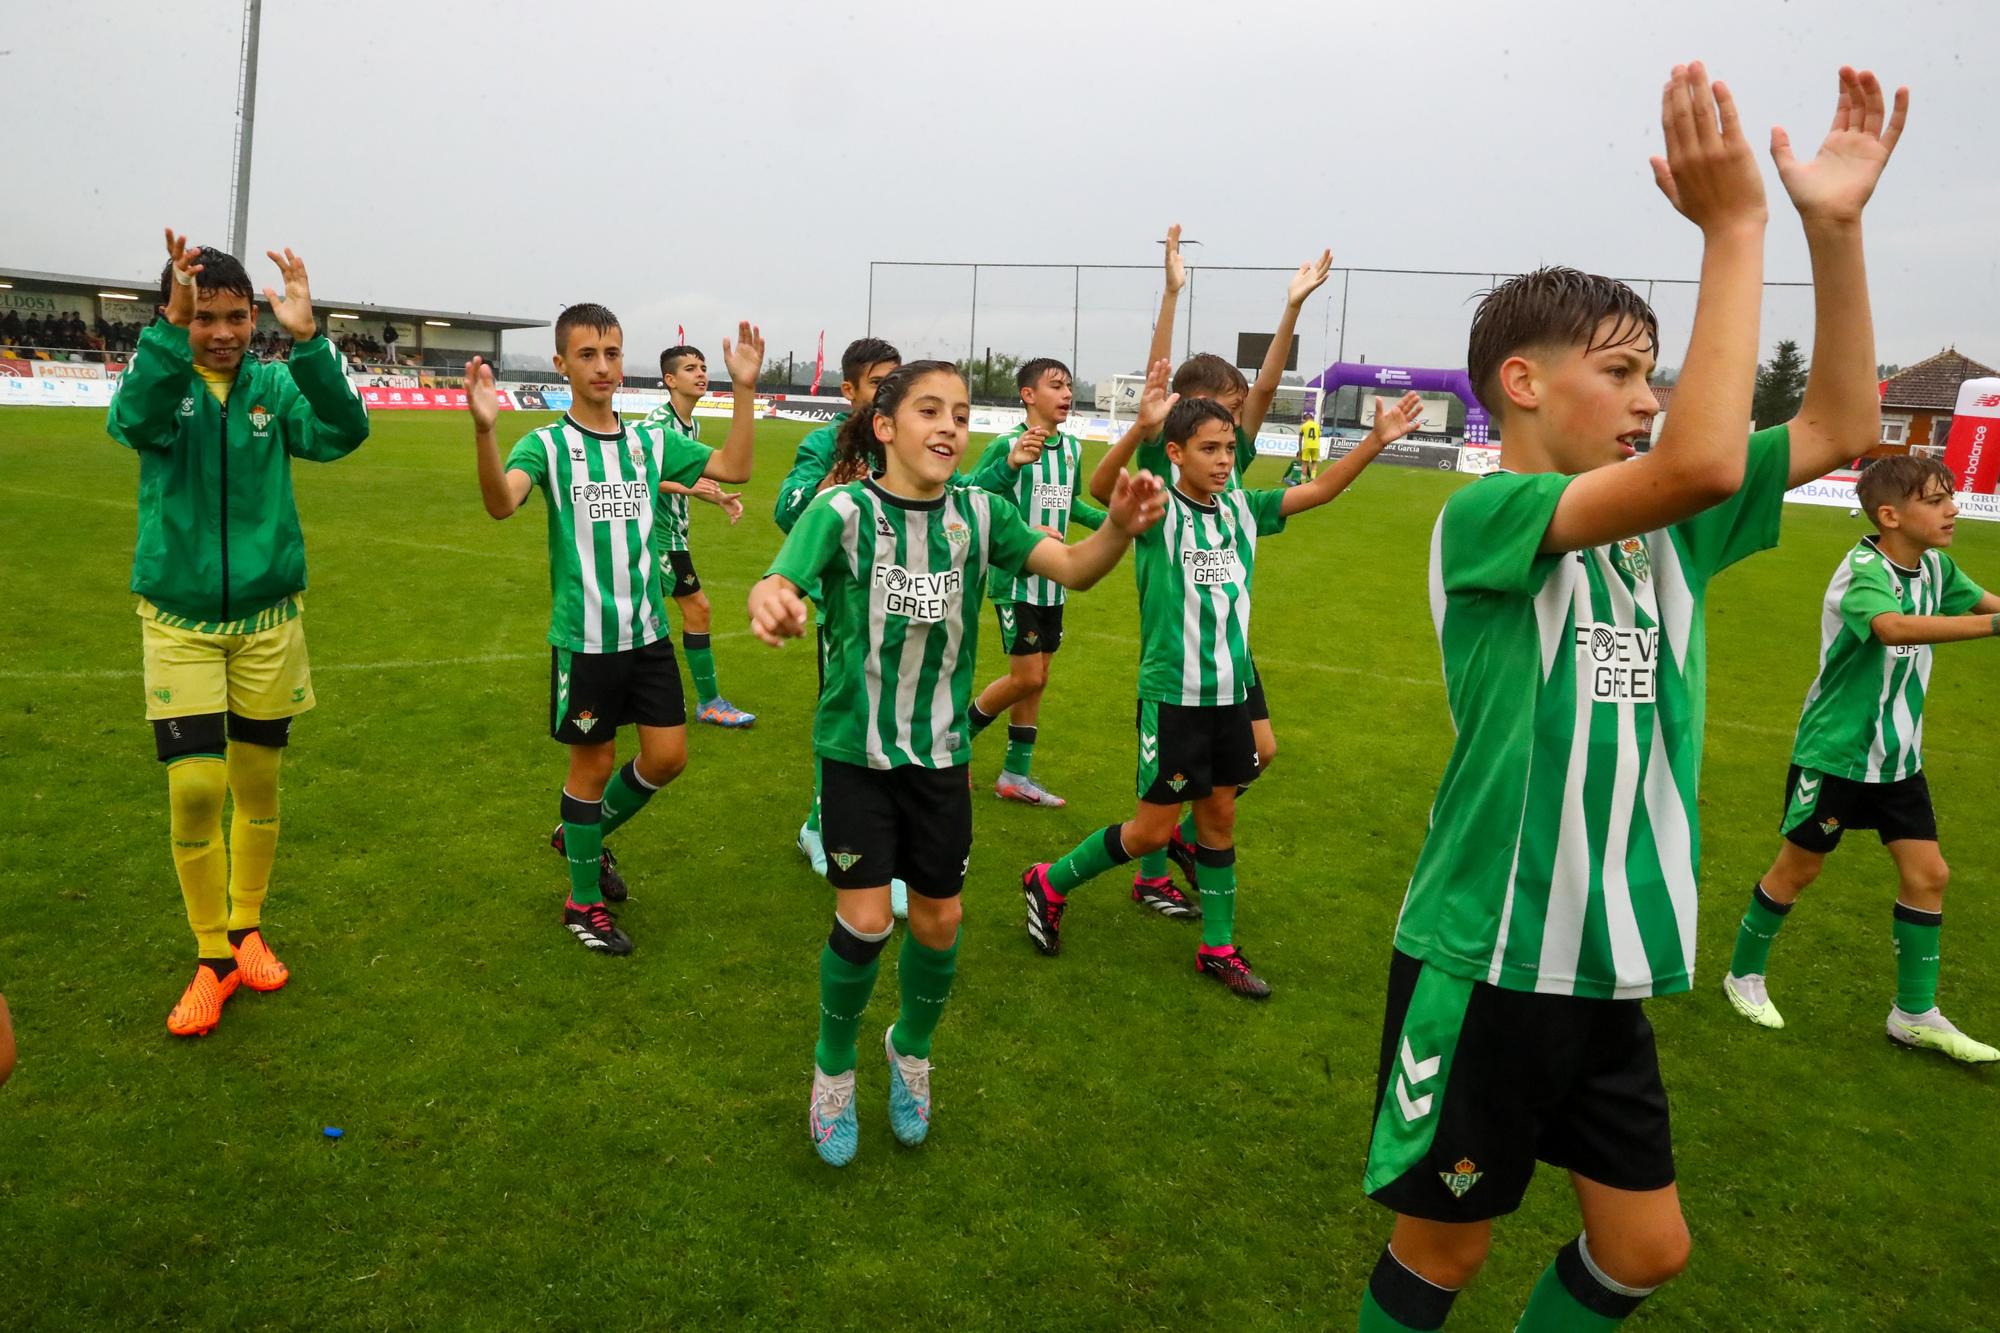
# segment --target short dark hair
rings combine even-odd
[[[703,359],[705,365],[705,356],[699,349],[691,345],[681,344],[669,348],[660,353],[660,364],[662,376],[674,374],[674,361],[690,357]]]
[[[568,336],[572,330],[580,326],[599,333],[622,328],[616,315],[606,307],[598,303],[584,302],[565,307],[555,323],[554,338],[557,355],[566,354]]]
[[[919,360],[900,365],[883,380],[870,407],[853,413],[839,430],[829,476],[844,482],[882,471],[886,465],[885,451],[873,428],[874,417],[878,414],[893,418],[901,400],[918,380],[934,372],[948,373],[962,380],[964,376],[953,363],[941,360]],[[877,357],[863,363],[863,368],[886,359]]]
[[[1199,353],[1191,357],[1175,371],[1170,389],[1185,399],[1195,396],[1211,397],[1234,391],[1248,392],[1249,384],[1242,372],[1223,357],[1210,353]]]
[[[841,371],[843,382],[856,382],[869,367],[886,362],[901,365],[903,357],[893,345],[879,338],[863,337],[850,343],[842,354]]]
[[[1186,444],[1201,424],[1206,421],[1216,421],[1234,432],[1236,423],[1229,410],[1212,397],[1183,398],[1169,411],[1163,427],[1163,442]]]
[[[1919,498],[1928,492],[1934,483],[1940,485],[1948,492],[1955,490],[1955,479],[1950,469],[1937,459],[1906,455],[1886,456],[1867,466],[1856,482],[1857,497],[1870,522],[1876,521],[1879,507]]]
[[[1623,282],[1567,267],[1552,266],[1514,277],[1485,293],[1473,317],[1468,346],[1468,373],[1482,406],[1497,413],[1505,403],[1496,378],[1500,367],[1508,358],[1534,346],[1579,347],[1586,353],[1645,340],[1645,350],[1657,353],[1659,342],[1657,316],[1645,300]],[[1609,320],[1612,326],[1600,341],[1597,330]]]
[[[234,294],[255,300],[255,289],[247,272],[238,259],[224,251],[202,247],[196,261],[202,270],[194,275],[198,291]],[[164,307],[169,302],[173,280],[173,264],[170,259],[163,267],[160,277],[158,305]]]
[[[1049,357],[1038,357],[1025,362],[1017,369],[1016,376],[1017,389],[1025,390],[1036,385],[1042,376],[1052,371],[1059,371],[1067,378],[1073,380],[1073,375],[1066,364],[1055,358]]]

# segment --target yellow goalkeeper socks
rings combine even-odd
[[[227,779],[234,806],[231,824],[228,927],[233,932],[259,927],[279,835],[278,774],[283,751],[274,747],[231,741],[227,750]]]
[[[172,853],[190,925],[198,941],[198,955],[204,959],[227,960],[232,957],[228,942],[226,896],[229,863],[222,837],[221,815],[227,784],[224,761],[216,755],[195,755],[176,760],[167,767]]]

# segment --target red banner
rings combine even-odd
[[[1965,381],[1960,388],[1946,446],[1945,461],[1955,480],[1955,490],[1962,493],[1993,494],[2000,479],[2000,378],[1983,378]]]
[[[814,374],[810,389],[811,394],[818,394],[820,388],[824,366],[824,329],[819,332]]]
[[[467,406],[465,389],[363,387],[358,390],[366,406],[372,410],[416,409],[425,410],[463,410]],[[498,395],[502,409],[512,410],[515,406],[509,391],[499,390]]]
[[[0,357],[0,376],[9,377],[34,378],[33,362],[23,358]]]

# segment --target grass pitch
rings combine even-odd
[[[166,844],[164,786],[142,717],[137,628],[127,593],[137,465],[88,410],[0,409],[0,514],[10,594],[0,606],[1,980],[19,1029],[20,1069],[0,1098],[0,1325],[276,1327],[1348,1327],[1389,1218],[1359,1195],[1391,928],[1451,739],[1424,591],[1431,519],[1459,478],[1379,467],[1333,507],[1297,519],[1261,560],[1255,631],[1282,754],[1242,809],[1239,933],[1278,995],[1253,1007],[1194,977],[1195,928],[1141,914],[1114,873],[1077,894],[1057,961],[1025,942],[1015,875],[1131,809],[1135,609],[1128,571],[1075,601],[1043,714],[1037,771],[1071,806],[1031,811],[987,796],[1003,740],[985,738],[959,983],[937,1042],[937,1129],[915,1153],[892,1142],[877,1047],[896,1000],[889,962],[861,1039],[862,1153],[844,1172],[819,1164],[802,1129],[815,1023],[815,964],[832,900],[791,846],[809,794],[810,640],[774,653],[747,635],[742,598],[779,543],[768,505],[804,426],[764,423],[742,525],[696,505],[693,546],[713,602],[723,691],[761,718],[748,734],[691,728],[691,769],[615,840],[632,888],[630,960],[590,957],[559,929],[562,865],[545,844],[564,767],[545,729],[547,582],[541,501],[504,525],[483,515],[462,415],[383,412],[353,458],[294,470],[313,574],[307,620],[319,699],[285,759],[285,825],[266,923],[294,978],[278,995],[239,994],[211,1038],[177,1042],[163,1028],[193,956]],[[1838,511],[1788,509],[1783,546],[1725,574],[1714,587],[1700,975],[1694,994],[1653,1003],[1695,1250],[1692,1268],[1638,1316],[1643,1328],[1956,1329],[1989,1326],[2000,1213],[1992,1204],[1997,1077],[1889,1046],[1891,866],[1869,834],[1851,837],[1776,944],[1772,986],[1791,1026],[1769,1034],[1733,1016],[1718,988],[1745,895],[1771,856],[1793,721],[1815,665],[1819,594],[1861,524]],[[1976,1037],[2000,1033],[2000,832],[1992,818],[2000,669],[1990,645],[1940,649],[1930,709],[1928,768],[1956,878],[1947,907],[1942,1003]],[[1544,1170],[1451,1327],[1509,1329],[1535,1275],[1578,1226],[1565,1181]],[[2000,529],[1966,523],[1954,554],[1974,576],[2000,582]],[[982,676],[1003,669],[989,614]]]

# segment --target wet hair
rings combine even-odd
[[[928,374],[942,372],[964,380],[954,363],[941,360],[918,360],[901,365],[883,380],[870,407],[856,412],[840,427],[828,475],[832,484],[841,484],[884,471],[886,464],[886,452],[874,429],[874,416],[893,417],[901,401],[915,383]],[[865,363],[877,364],[879,359]]]
[[[571,331],[578,327],[585,327],[599,333],[621,328],[619,320],[613,312],[603,305],[586,302],[567,306],[559,315],[554,328],[554,340],[558,356],[566,354],[568,337]]]
[[[1021,365],[1016,372],[1017,389],[1026,390],[1037,385],[1043,376],[1052,371],[1059,372],[1066,378],[1073,380],[1073,376],[1066,364],[1055,358],[1043,357],[1030,360]]]
[[[1173,375],[1170,389],[1186,400],[1191,397],[1216,397],[1232,392],[1248,392],[1249,384],[1242,371],[1222,357],[1211,353],[1200,353],[1188,358]]]
[[[202,247],[196,259],[202,270],[194,275],[195,285],[200,292],[240,295],[252,300],[254,307],[255,289],[249,276],[240,261],[222,250]],[[159,283],[159,306],[165,307],[170,299],[173,282],[173,264],[170,259],[162,268]]]
[[[663,377],[672,375],[675,371],[674,363],[678,360],[691,357],[705,360],[704,354],[694,346],[682,344],[667,349],[660,354],[660,366]]]
[[[1630,344],[1641,344],[1641,350],[1658,354],[1658,319],[1648,303],[1625,283],[1559,265],[1517,276],[1485,293],[1473,317],[1468,346],[1468,372],[1475,392],[1487,410],[1497,412],[1505,405],[1496,375],[1507,358],[1536,347],[1580,347],[1584,353]],[[1608,323],[1608,330],[1600,337],[1599,330]]]
[[[865,337],[852,341],[841,355],[841,371],[843,382],[856,383],[869,367],[886,362],[900,365],[902,361],[901,353],[891,344],[879,338]]]
[[[1163,427],[1163,441],[1185,445],[1204,421],[1216,421],[1231,431],[1233,437],[1236,426],[1235,420],[1227,408],[1213,398],[1184,398],[1170,408]]]
[[[1939,484],[1947,493],[1955,490],[1955,477],[1940,460],[1909,455],[1893,455],[1876,460],[1862,472],[1856,484],[1857,497],[1864,512],[1871,522],[1876,522],[1879,508],[1921,498]]]

